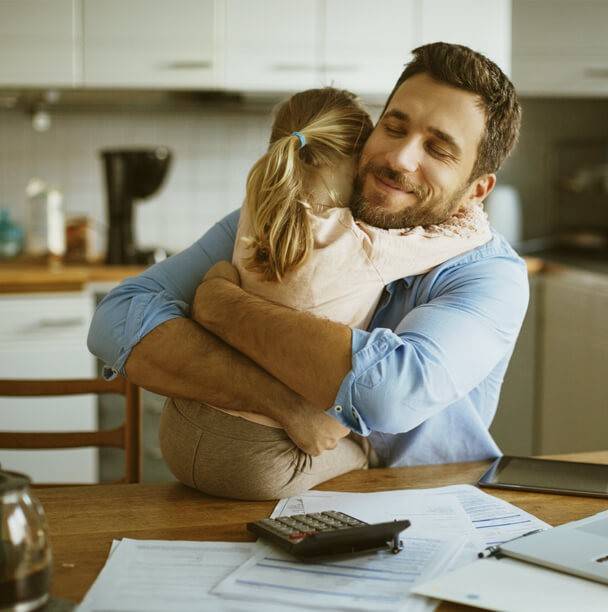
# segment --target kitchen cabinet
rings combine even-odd
[[[599,0],[513,0],[513,81],[521,94],[543,96],[608,96],[608,1]]]
[[[538,320],[540,315],[540,299],[542,288],[542,276],[534,275],[530,277],[530,297],[527,311],[501,390],[497,412],[491,427],[491,433],[504,454],[527,456],[535,453],[535,440],[537,409],[537,390],[539,330]]]
[[[420,44],[440,41],[465,45],[484,54],[495,62],[508,75],[511,71],[511,0],[446,0],[421,0],[420,5],[421,14],[420,37]]]
[[[287,92],[326,85],[345,87],[363,95],[386,96],[410,55],[411,50],[422,43],[440,40],[463,43],[485,52],[508,72],[510,53],[510,0],[387,0],[374,4],[366,0],[258,0],[175,0],[170,3],[159,0],[0,0],[0,51],[11,60],[0,65],[0,84],[33,87],[55,86],[60,87],[205,90],[222,89],[240,92]]]
[[[365,96],[386,96],[406,63],[410,60],[412,49],[426,42],[441,40],[466,44],[485,53],[508,72],[510,68],[510,0],[501,0],[489,3],[478,0],[460,0],[456,2],[444,0],[385,0],[380,4],[371,4],[365,0],[317,0],[305,3],[264,0],[253,6],[245,0],[226,0],[225,48],[226,58],[225,84],[228,89],[240,91],[290,91],[325,85],[347,88]]]
[[[0,81],[0,85],[7,87],[71,87],[81,80],[81,41],[80,0],[0,0]]]
[[[542,299],[542,332],[540,339],[538,441],[537,448],[542,454],[605,449],[608,436],[608,386],[606,378],[606,365],[608,354],[608,276],[577,270],[567,270],[545,274]]]
[[[95,361],[86,348],[86,339],[94,305],[92,296],[85,291],[30,294],[8,294],[0,296],[0,378],[34,378],[47,379],[70,378],[90,378],[95,376]],[[96,396],[83,396],[39,398],[12,398],[0,397],[0,429],[7,431],[72,431],[97,429]],[[70,450],[34,451],[0,450],[0,462],[3,468],[23,472],[29,475],[37,482],[96,482],[98,477],[98,449],[68,449]]]
[[[608,276],[572,268],[562,268],[531,277],[529,308],[502,387],[498,410],[490,431],[505,454],[522,455],[564,453],[605,449],[608,435],[608,387],[605,383],[608,352]]]
[[[219,42],[222,30],[222,2],[214,0],[174,0],[170,3],[158,0],[84,0],[84,85],[88,87],[108,87],[187,89],[212,89],[218,87],[222,66]]]
[[[318,66],[320,61],[318,40],[320,35],[321,0],[302,2],[298,0],[263,0],[253,3],[248,0],[226,0],[225,11],[226,20],[224,44],[225,54],[225,85],[228,90],[261,92],[266,91],[290,91],[320,86]]]
[[[245,0],[226,0],[225,52],[226,56],[225,84],[228,89],[239,91],[290,91],[325,85],[347,88],[364,95],[385,98],[404,66],[411,59],[410,51],[421,44],[440,40],[465,44],[488,55],[508,73],[510,69],[511,0],[497,0],[488,3],[482,0],[389,0],[374,4],[364,0],[318,0],[302,3],[292,1],[262,0],[253,5]]]
[[[325,0],[324,5],[321,47],[320,78],[324,84],[348,89],[362,95],[379,93],[384,97],[390,92],[405,63],[411,59],[411,51],[418,43],[417,19],[418,9],[416,0],[386,0],[376,4],[363,0]]]

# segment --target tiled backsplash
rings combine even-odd
[[[106,222],[105,187],[99,149],[111,148],[164,145],[170,148],[174,155],[173,164],[161,190],[136,208],[136,235],[139,246],[162,246],[173,251],[180,250],[198,238],[220,218],[241,205],[247,173],[252,164],[265,150],[269,134],[270,107],[265,109],[221,110],[203,108],[199,110],[135,111],[128,114],[117,111],[61,111],[52,114],[52,126],[49,131],[41,133],[33,131],[30,116],[15,110],[0,112],[0,207],[10,209],[19,223],[23,221],[26,184],[31,177],[38,177],[63,190],[66,215],[86,214],[96,220],[102,229]],[[103,228],[97,246],[100,251],[104,246]]]

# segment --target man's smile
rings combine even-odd
[[[377,186],[384,190],[391,192],[406,193],[411,193],[411,191],[405,191],[401,186],[394,182],[389,179],[381,177],[375,174],[372,174]]]

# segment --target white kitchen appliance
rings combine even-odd
[[[521,242],[523,237],[522,228],[522,208],[520,195],[516,188],[510,185],[497,185],[485,201],[485,210],[488,216],[490,223],[496,231],[503,235],[511,245],[516,246]]]

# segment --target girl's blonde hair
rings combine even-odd
[[[280,281],[287,271],[296,267],[306,258],[313,246],[313,237],[307,210],[310,206],[310,179],[312,170],[334,165],[349,157],[358,157],[365,142],[373,127],[369,116],[352,92],[327,87],[300,92],[282,103],[276,111],[268,151],[255,164],[248,175],[245,201],[252,224],[253,234],[249,243],[254,252],[246,261],[246,268],[262,273],[264,279]],[[299,132],[305,140],[304,146],[298,135],[292,132]]]

